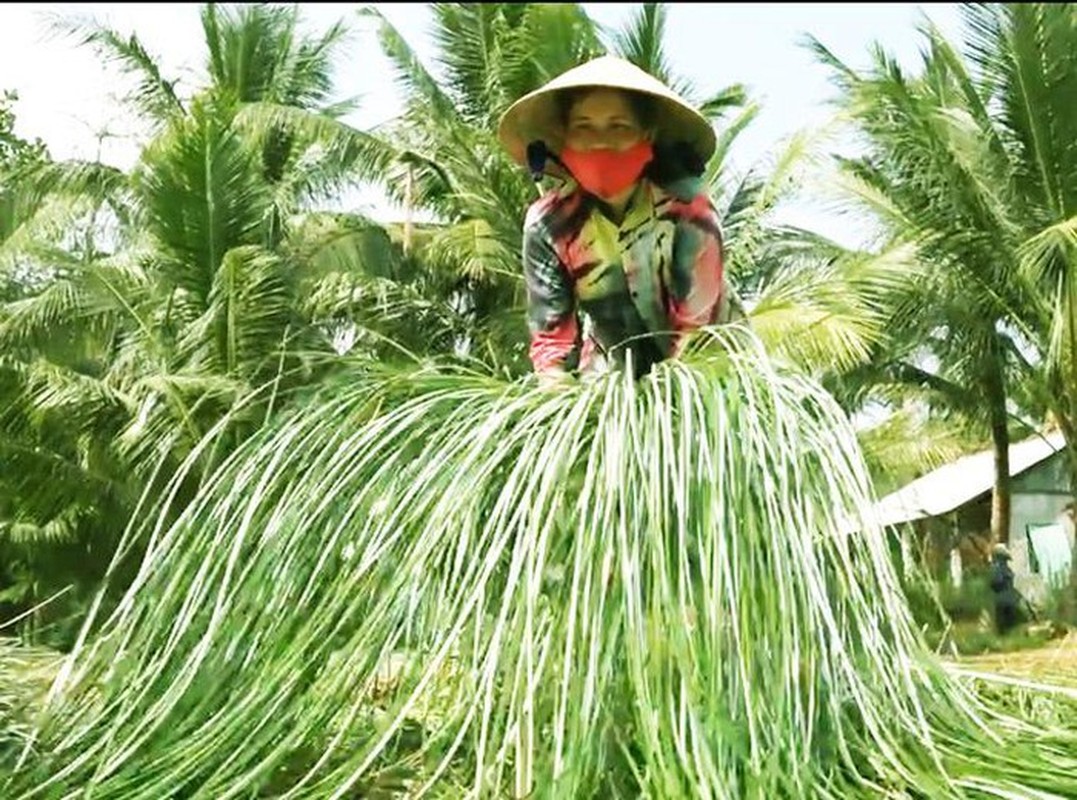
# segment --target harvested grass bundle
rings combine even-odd
[[[177,521],[146,513],[130,532],[150,543],[142,569],[119,609],[75,649],[37,731],[36,749],[9,779],[4,796],[22,799],[77,795],[108,799],[408,796],[574,798],[608,796],[677,798],[1042,797],[1077,795],[1076,737],[1004,714],[945,671],[923,646],[913,625],[882,536],[871,520],[871,492],[853,431],[829,396],[805,377],[776,368],[747,333],[727,328],[712,333],[718,344],[686,361],[666,363],[638,384],[614,374],[551,393],[477,374],[436,368],[369,376],[322,398],[242,446],[212,477]]]

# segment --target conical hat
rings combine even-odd
[[[498,133],[501,143],[517,163],[527,166],[526,147],[532,141],[543,140],[555,153],[561,150],[563,127],[557,97],[558,91],[582,87],[606,87],[628,90],[648,95],[655,104],[655,140],[661,143],[685,142],[705,164],[716,148],[716,136],[710,123],[696,110],[662,82],[626,60],[612,56],[602,56],[567,71],[513,103],[501,118]]]

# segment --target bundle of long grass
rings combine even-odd
[[[121,606],[72,655],[23,760],[0,795],[11,798],[324,798],[409,796],[611,798],[1077,797],[1077,739],[1005,716],[935,664],[915,632],[881,533],[871,520],[871,491],[853,431],[830,397],[811,381],[772,365],[748,333],[731,328],[712,333],[718,343],[685,361],[664,363],[638,383],[613,374],[551,392],[478,374],[436,368],[370,377],[324,397],[244,445],[216,473],[177,521],[146,513],[130,533],[149,542],[143,567]]]

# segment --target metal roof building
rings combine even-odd
[[[879,500],[875,508],[879,524],[894,525],[948,513],[992,490],[994,482],[994,452],[989,449],[959,459],[934,470]],[[1010,477],[1015,477],[1065,448],[1064,438],[1059,431],[1038,435],[1011,445],[1009,455]]]
[[[1062,433],[1052,432],[1011,444],[1009,453],[1011,485],[1009,524],[1009,545],[1020,590],[1028,596],[1044,599],[1047,575],[1069,575],[1074,547],[1073,522],[1067,511],[1074,499],[1067,458],[1054,458],[1066,449]],[[879,500],[872,510],[877,523],[883,526],[894,526],[921,521],[933,525],[942,524],[953,531],[955,543],[967,536],[982,536],[987,533],[989,506],[995,475],[994,452],[990,449],[960,458],[921,477]],[[960,559],[955,545],[950,554],[952,576],[959,581]]]

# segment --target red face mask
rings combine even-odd
[[[559,156],[583,189],[605,200],[611,199],[629,187],[639,179],[645,167],[653,158],[653,149],[650,141],[644,140],[626,150],[618,151],[609,149],[579,150],[565,147]]]

